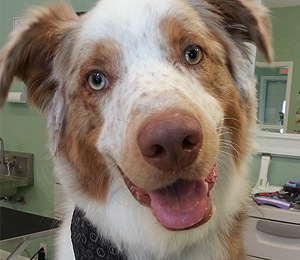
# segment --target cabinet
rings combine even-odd
[[[300,260],[300,211],[286,210],[270,206],[265,206],[252,205],[248,211],[249,218],[246,222],[243,240],[247,256],[247,260],[280,260],[284,259],[295,260]]]

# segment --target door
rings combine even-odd
[[[262,125],[262,128],[266,129],[270,131],[279,132],[283,132],[284,125],[288,122],[285,122],[285,118],[287,118],[286,111],[286,92],[287,76],[270,76],[261,78],[261,83],[259,100],[258,123]]]

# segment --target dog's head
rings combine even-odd
[[[27,14],[27,21],[22,28],[12,33],[10,40],[0,54],[0,104],[3,105],[14,76],[26,83],[29,102],[48,113],[48,123],[51,151],[58,160],[64,159],[73,174],[68,176],[72,185],[71,190],[96,201],[104,202],[113,182],[118,182],[123,189],[127,188],[141,205],[151,208],[158,221],[166,228],[175,230],[186,229],[205,223],[210,219],[214,203],[211,198],[210,192],[216,181],[218,168],[225,164],[232,164],[233,172],[228,174],[237,174],[242,160],[247,155],[251,130],[255,125],[255,88],[250,73],[245,41],[255,43],[266,59],[270,60],[269,34],[270,28],[265,9],[253,1],[239,0],[161,0],[157,1],[123,0],[102,0],[89,12],[79,17],[67,7],[60,4],[33,10]]]

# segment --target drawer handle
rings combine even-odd
[[[264,220],[259,220],[256,226],[256,229],[262,232],[272,235],[281,237],[292,238],[300,238],[300,225],[279,222]]]

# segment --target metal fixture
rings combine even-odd
[[[4,164],[4,142],[2,138],[0,136],[1,148],[1,164]]]
[[[1,144],[1,152],[0,175],[0,197],[10,197],[16,195],[18,187],[22,187],[31,186],[34,184],[33,154],[20,152],[6,151],[4,149],[4,144],[3,139],[0,138]]]
[[[21,196],[19,199],[15,196],[9,196],[7,197],[0,197],[0,201],[4,201],[8,203],[15,204],[15,203],[26,204],[26,200],[24,196]]]

